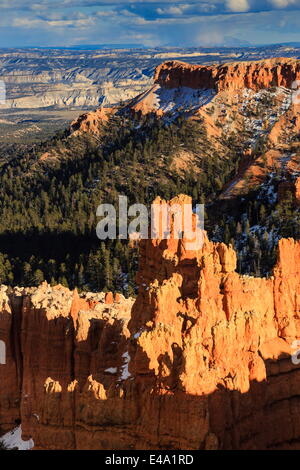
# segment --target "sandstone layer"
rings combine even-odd
[[[83,114],[73,121],[70,126],[70,130],[73,135],[83,132],[91,133],[95,135],[99,135],[100,131],[100,126],[109,120],[109,116],[113,114],[115,110],[108,108],[103,108],[99,107],[96,111],[88,113]]]
[[[232,91],[245,88],[251,89],[255,91],[272,87],[279,87],[292,88],[293,82],[300,79],[300,62],[294,59],[280,58],[258,61],[223,64],[218,66],[211,66],[193,65],[177,61],[166,62],[157,67],[155,74],[154,81],[164,87],[168,88],[187,87],[196,89],[201,88],[205,89],[212,88],[218,92],[227,90]]]
[[[272,278],[243,277],[236,272],[236,255],[232,247],[209,241],[203,232],[203,245],[192,251],[188,240],[162,239],[140,241],[139,293],[135,301],[110,294],[79,294],[60,286],[52,288],[45,283],[38,288],[26,289],[1,287],[0,339],[6,343],[6,364],[0,364],[0,422],[2,431],[9,431],[21,420],[24,440],[33,438],[36,449],[279,449],[300,448],[300,426],[298,416],[300,404],[300,366],[293,363],[291,357],[293,342],[300,338],[300,243],[290,239],[280,239],[277,262]],[[189,203],[189,198],[182,196],[173,199],[172,204]]]

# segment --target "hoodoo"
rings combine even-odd
[[[134,303],[119,296],[116,302],[106,303],[104,294],[87,294],[78,299],[78,294],[60,286],[52,288],[46,284],[34,289],[1,288],[0,339],[6,343],[7,364],[0,364],[0,418],[4,432],[12,429],[16,420],[21,420],[23,440],[32,439],[37,449],[271,449],[299,448],[300,431],[298,421],[300,367],[291,361],[292,343],[300,337],[300,243],[290,239],[280,239],[276,266],[271,278],[257,278],[239,275],[236,271],[236,254],[232,248],[221,243],[211,243],[205,235],[203,247],[196,251],[186,250],[186,240],[143,240],[140,247],[139,292]],[[174,201],[178,204],[188,200],[180,195]]]

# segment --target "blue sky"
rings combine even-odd
[[[154,46],[175,45],[208,47],[222,44],[229,45],[236,43],[266,44],[285,42],[300,42],[300,0],[236,0],[164,1],[124,1],[117,3],[112,0],[99,1],[95,0],[0,0],[0,47],[41,46],[70,46],[76,44],[93,44],[112,43],[121,44],[132,43],[137,45]]]

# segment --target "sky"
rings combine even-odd
[[[294,42],[300,42],[300,0],[216,0],[182,1],[171,0],[157,1],[140,0],[116,2],[112,0],[99,1],[95,0],[0,0],[0,47],[67,47],[79,44],[134,44],[147,47],[168,46],[184,46],[211,47],[223,45],[228,46],[250,44],[255,45]]]

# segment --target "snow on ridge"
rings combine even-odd
[[[19,450],[31,450],[34,446],[34,442],[31,438],[27,441],[22,440],[22,430],[21,425],[11,430],[13,431],[10,431],[0,438],[0,442],[6,446],[9,449],[17,448]]]
[[[164,113],[178,111],[182,108],[186,111],[194,111],[209,103],[213,98],[216,94],[216,91],[212,89],[194,89],[187,87],[182,87],[167,89],[163,87],[159,87],[154,90],[155,100],[155,105],[156,109],[161,109]]]
[[[248,89],[243,90],[242,96],[243,98],[241,109],[243,116],[244,114],[246,130],[251,132],[252,136],[248,142],[249,148],[254,148],[259,138],[267,135],[271,130],[280,117],[286,113],[292,104],[292,91],[283,87],[277,87],[275,93],[268,89],[263,89],[256,92]],[[262,119],[255,119],[248,116],[245,114],[250,103],[259,102],[264,98],[273,97],[271,96],[281,97],[281,104],[276,107],[272,106],[268,108]],[[264,129],[264,125],[268,122],[268,126]]]

